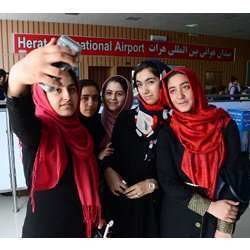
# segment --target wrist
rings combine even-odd
[[[217,224],[217,230],[225,234],[232,234],[234,230],[234,223],[227,222],[222,220],[218,219]]]
[[[207,210],[208,213],[212,215],[213,215],[213,211],[214,205],[215,202],[211,201],[209,206]]]
[[[11,97],[19,97],[20,95],[27,94],[28,90],[28,86],[23,83],[19,78],[20,73],[19,73],[17,68],[16,70],[17,65],[15,65],[11,68],[8,81],[9,82],[8,91],[8,96]]]

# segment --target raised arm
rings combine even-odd
[[[29,91],[28,85],[31,85],[35,83],[42,82],[52,86],[59,84],[54,78],[60,78],[65,72],[54,66],[51,64],[60,61],[67,63],[71,65],[75,65],[77,60],[74,56],[74,54],[69,48],[56,45],[56,39],[52,38],[50,42],[44,47],[40,47],[32,51],[19,61],[11,68],[9,76],[9,80],[8,97],[18,97],[22,95],[27,95]]]

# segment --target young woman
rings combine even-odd
[[[104,138],[102,142],[102,146],[111,145],[110,142],[114,125],[117,117],[123,110],[127,110],[131,108],[133,99],[133,94],[132,90],[131,85],[128,80],[124,77],[119,75],[114,76],[110,77],[102,84],[102,90],[103,110],[101,116],[101,120],[104,128],[106,132],[106,136]]]
[[[109,187],[110,191],[106,199],[109,205],[110,217],[114,222],[113,237],[159,237],[159,231],[158,209],[159,197],[158,183],[156,178],[155,155],[156,138],[158,131],[164,120],[165,116],[164,108],[161,102],[161,87],[160,76],[163,70],[169,70],[167,67],[159,62],[145,61],[135,68],[133,79],[139,94],[139,105],[137,108],[123,112],[119,116],[116,121],[112,136],[112,145],[114,149],[114,153],[110,156],[105,173],[106,180]]]
[[[101,105],[101,100],[100,91],[98,86],[95,81],[87,79],[79,81],[80,87],[80,94],[81,92],[80,101],[80,120],[86,127],[90,133],[94,141],[94,150],[96,157],[98,161],[100,176],[100,190],[101,198],[103,198],[102,202],[105,206],[105,210],[109,209],[108,203],[106,207],[105,197],[103,197],[103,193],[106,187],[104,177],[104,172],[103,163],[105,158],[113,153],[113,149],[110,145],[110,143],[107,144],[106,147],[101,147],[103,141],[105,136],[106,136],[106,132],[101,122],[101,114],[99,114],[99,110]],[[107,212],[104,210],[104,214]]]
[[[86,127],[92,136],[94,141],[95,147],[95,152],[98,158],[103,159],[110,152],[111,154],[111,149],[107,148],[106,152],[100,152],[100,145],[106,133],[103,126],[101,122],[101,114],[100,116],[99,111],[101,104],[101,100],[99,87],[95,81],[87,79],[84,79],[79,81],[81,95],[80,96],[80,114],[81,112],[80,119],[81,121]]]
[[[76,77],[72,70],[65,72],[51,64],[60,61],[73,65],[77,62],[74,55],[70,49],[56,45],[56,40],[52,39],[45,47],[35,49],[12,67],[9,78],[8,98],[7,102],[12,128],[22,143],[23,162],[26,181],[31,196],[28,202],[27,211],[22,233],[22,237],[78,237],[91,236],[91,230],[101,222],[101,209],[98,192],[98,172],[93,151],[93,142],[85,127],[79,121],[79,89]],[[51,86],[50,90],[46,93],[41,87],[41,82]]]
[[[159,133],[158,137],[157,160],[157,165],[159,182],[164,192],[161,208],[161,237],[231,237],[234,229],[234,224],[249,203],[239,204],[236,197],[232,194],[228,186],[222,179],[222,173],[230,173],[239,170],[240,162],[240,144],[239,133],[236,124],[224,110],[216,107],[209,106],[201,85],[195,74],[190,69],[183,67],[176,67],[167,74],[163,80],[163,88],[165,97],[169,106],[173,111],[170,121],[170,126],[164,126]],[[232,178],[239,188],[241,180],[234,177]]]

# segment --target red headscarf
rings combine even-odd
[[[36,83],[33,88],[33,98],[36,108],[35,115],[40,119],[42,123],[40,144],[35,159],[32,180],[32,187],[31,192],[33,213],[35,208],[34,195],[35,191],[39,191],[51,189],[57,185],[65,170],[68,163],[68,160],[66,147],[69,149],[72,156],[74,174],[74,178],[77,188],[83,211],[83,215],[86,225],[86,236],[90,238],[93,225],[97,226],[101,219],[101,208],[98,191],[98,171],[96,161],[93,152],[93,142],[86,128],[80,123],[77,110],[74,115],[70,117],[63,117],[58,115],[52,108],[44,92]]]
[[[160,90],[160,98],[156,104],[151,105],[146,103],[140,95],[138,92],[138,97],[137,97],[139,102],[141,103],[146,110],[151,111],[161,111],[165,109],[166,107],[168,110],[168,106],[162,87]]]
[[[197,184],[203,188],[207,189],[209,198],[214,200],[218,174],[225,157],[225,147],[222,133],[222,129],[226,127],[231,118],[222,108],[208,107],[208,102],[203,91],[202,86],[195,73],[186,67],[176,67],[163,78],[163,91],[169,105],[173,112],[170,125],[174,131],[184,148],[184,153],[181,168],[185,174],[189,177],[193,184]],[[191,112],[180,112],[173,106],[167,88],[168,78],[175,72],[181,73],[187,76],[193,92],[193,104]]]

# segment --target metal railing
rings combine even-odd
[[[7,109],[6,108],[5,103],[1,102],[0,104],[0,108],[5,110],[6,116],[6,131],[8,146],[8,153],[9,167],[9,171],[10,183],[13,200],[13,212],[17,213],[19,211],[17,201],[17,190],[16,171],[15,162],[14,143],[13,134],[9,120],[9,114]]]
[[[210,95],[206,95],[208,99],[209,102],[214,102],[212,101],[221,102],[226,102],[224,101],[233,102],[246,101],[250,101],[250,94],[245,94],[229,95],[224,95],[212,94],[208,94]]]

